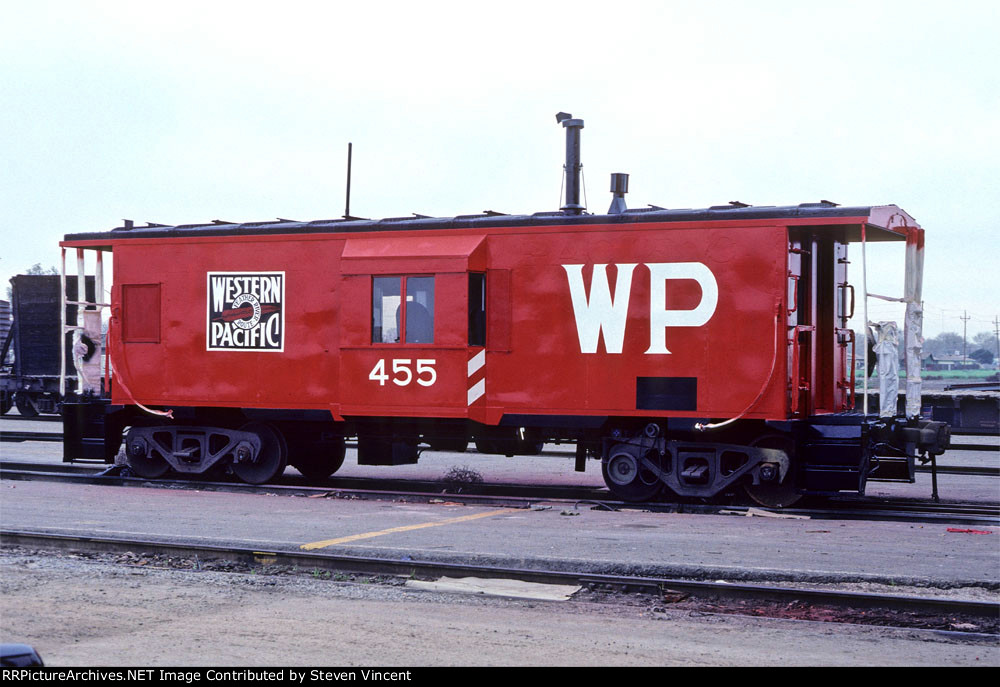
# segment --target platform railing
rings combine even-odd
[[[66,274],[66,248],[61,249],[60,290],[60,318],[61,322],[60,347],[60,396],[66,397],[66,333],[73,333],[73,355],[77,382],[75,390],[77,394],[98,394],[101,390],[101,381],[104,376],[101,370],[104,351],[94,350],[90,356],[83,355],[88,348],[84,336],[97,348],[101,347],[101,334],[103,310],[111,305],[104,302],[104,278],[103,251],[97,248],[94,281],[94,301],[87,301],[84,248],[76,248],[76,262],[77,296],[75,301],[67,297],[67,279],[75,278]],[[67,309],[71,304],[76,306],[74,323],[67,322]]]

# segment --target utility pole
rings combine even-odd
[[[959,318],[963,320],[963,368],[967,362],[967,321],[971,318],[967,315],[967,311],[963,311],[963,316]]]
[[[995,357],[994,362],[1000,364],[1000,316],[995,316],[994,323],[995,334],[996,340],[997,352]]]

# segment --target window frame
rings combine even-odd
[[[407,346],[416,347],[433,345],[436,337],[436,276],[432,274],[380,274],[372,275],[370,292],[372,301],[369,309],[371,321],[370,339],[372,346]],[[431,297],[433,301],[432,306],[427,309],[430,315],[431,327],[431,340],[424,342],[411,342],[406,340],[407,334],[408,303],[407,290],[408,282],[411,278],[431,280]],[[398,280],[400,305],[398,306],[399,312],[399,324],[396,341],[389,341],[375,340],[376,332],[376,283],[378,279]],[[384,322],[385,313],[381,313]]]
[[[487,298],[486,287],[487,279],[486,272],[469,271],[468,276],[468,338],[467,342],[470,347],[485,347],[487,339]],[[473,302],[473,286],[475,281],[480,282],[475,286],[479,297],[479,303],[474,307]]]

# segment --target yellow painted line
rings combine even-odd
[[[501,509],[481,513],[451,518],[433,522],[391,528],[379,531],[353,535],[333,539],[314,542],[301,545],[300,548],[306,550],[312,550],[359,540],[381,536],[394,533],[403,532],[473,520],[509,513],[511,509]]]

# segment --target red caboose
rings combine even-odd
[[[863,240],[899,240],[922,250],[922,229],[898,207],[842,207],[825,202],[788,207],[753,207],[734,204],[702,210],[625,209],[619,193],[608,215],[583,213],[570,182],[563,210],[516,217],[497,213],[449,218],[354,219],[137,227],[130,224],[104,233],[67,235],[63,248],[110,250],[114,261],[107,388],[111,398],[66,405],[66,458],[115,455],[126,427],[126,450],[134,470],[147,477],[227,467],[249,483],[272,481],[289,462],[308,476],[328,476],[342,464],[345,437],[357,437],[359,463],[376,464],[416,463],[419,444],[462,451],[471,439],[482,453],[534,453],[545,440],[576,442],[579,470],[588,456],[601,459],[607,486],[627,500],[649,499],[665,488],[682,495],[710,497],[740,484],[764,504],[785,505],[800,493],[863,489],[867,477],[912,477],[915,451],[943,451],[944,429],[913,418],[875,418],[855,411],[853,336],[846,324],[854,309],[854,288],[848,281],[847,244]],[[575,178],[580,120],[563,118],[568,140],[568,180]]]

